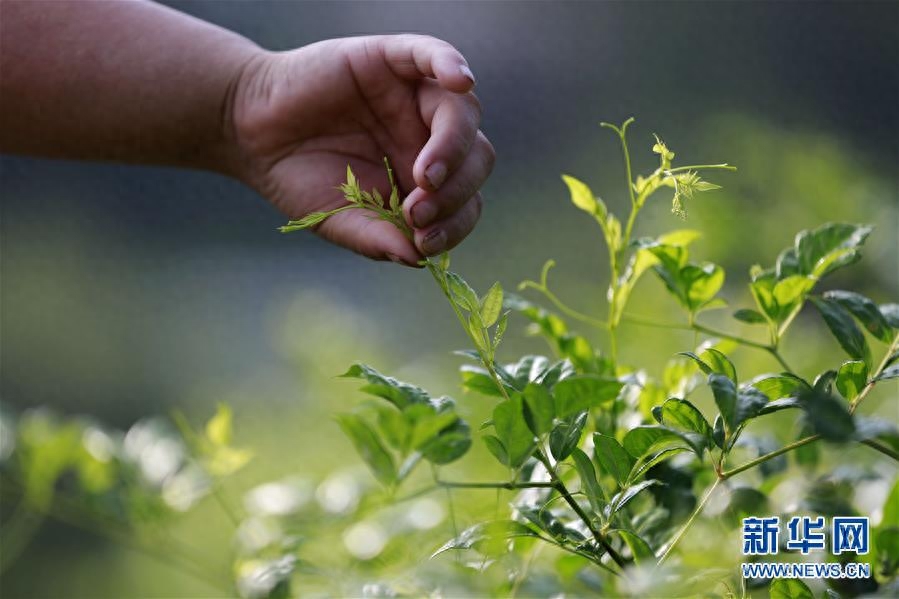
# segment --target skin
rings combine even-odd
[[[375,220],[360,210],[339,213],[318,227],[318,235],[367,257],[410,265],[455,246],[471,232],[480,215],[482,200],[478,191],[493,168],[494,150],[479,128],[481,109],[473,92],[474,78],[463,56],[448,43],[428,36],[406,35],[374,36],[327,40],[287,52],[269,52],[234,33],[151,2],[0,0],[0,151],[52,158],[122,161],[213,170],[244,181],[290,218],[345,205],[337,188],[349,163],[364,188],[378,187],[385,196],[389,193],[382,158],[389,158],[404,196],[404,214],[415,232],[413,244],[390,224]]]

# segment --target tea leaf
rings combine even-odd
[[[338,424],[351,441],[362,458],[370,468],[378,481],[385,485],[392,485],[397,479],[397,474],[392,456],[388,452],[375,432],[361,416],[354,414],[344,414],[337,416]]]
[[[570,377],[558,382],[554,387],[552,393],[555,405],[555,415],[560,418],[564,418],[573,414],[598,406],[615,399],[623,386],[621,382],[614,379],[603,378],[591,375],[580,375]]]
[[[855,431],[855,425],[846,404],[829,393],[818,389],[802,393],[799,398],[807,419],[815,433],[820,435],[825,439],[837,442],[845,441],[851,438]]]
[[[555,415],[553,399],[549,392],[541,385],[533,383],[529,383],[525,388],[523,392],[524,402],[523,406],[525,420],[529,428],[536,436],[540,436],[552,429],[554,416]]]
[[[868,367],[863,361],[848,361],[841,365],[837,375],[836,384],[837,388],[842,396],[848,400],[854,399],[867,384]]]
[[[788,579],[780,578],[772,581],[769,588],[770,599],[814,599],[814,595],[805,583],[799,579]]]
[[[585,412],[580,414],[570,417],[558,423],[550,433],[549,442],[550,450],[554,458],[558,461],[560,461],[568,457],[578,444],[587,419],[587,413]]]
[[[835,301],[848,311],[865,326],[868,332],[883,342],[888,343],[892,341],[893,333],[892,328],[874,302],[860,294],[849,291],[836,290],[823,293],[823,297],[827,300]]]
[[[484,327],[490,327],[497,322],[501,312],[503,303],[503,291],[501,286],[497,281],[490,289],[481,300],[480,305],[480,314]]]
[[[617,481],[619,485],[624,485],[634,464],[634,459],[621,445],[617,440],[612,437],[599,433],[593,433],[594,447],[594,454],[601,467],[601,470],[610,475]]]
[[[733,317],[737,320],[750,324],[764,324],[766,321],[765,317],[757,311],[749,309],[741,309],[733,312]]]
[[[586,495],[593,509],[596,513],[600,513],[604,505],[604,495],[600,486],[597,480],[593,464],[588,457],[581,449],[575,448],[571,455],[573,461],[579,477],[581,481],[581,489]]]
[[[497,405],[493,412],[493,423],[498,437],[506,451],[509,461],[509,466],[515,468],[521,465],[533,452],[534,444],[534,435],[529,429],[524,419],[521,396],[515,396]]]
[[[843,349],[853,358],[869,363],[871,358],[869,349],[863,334],[858,328],[849,313],[837,301],[821,298],[811,298],[812,302],[819,311],[828,327]]]
[[[605,205],[602,200],[595,196],[587,185],[581,181],[571,176],[562,174],[562,178],[568,187],[570,192],[572,203],[580,209],[594,216],[601,222],[605,221],[607,210]]]
[[[447,542],[431,555],[431,559],[449,550],[458,550],[476,548],[480,544],[493,540],[507,540],[519,537],[534,537],[539,536],[526,525],[512,520],[500,520],[488,522],[479,523],[465,530],[456,537]]]
[[[504,445],[502,443],[498,438],[492,435],[484,435],[483,438],[485,444],[492,455],[502,464],[506,466],[510,466],[509,457]]]

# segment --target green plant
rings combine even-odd
[[[512,501],[510,516],[468,527],[436,551],[470,550],[492,559],[519,546],[531,553],[538,547],[521,539],[534,539],[580,558],[609,576],[597,580],[598,589],[609,590],[630,577],[630,565],[651,566],[655,584],[672,585],[664,567],[718,488],[748,470],[758,469],[764,478],[780,470],[779,457],[822,440],[835,443],[858,442],[899,461],[899,434],[893,422],[855,414],[860,404],[879,382],[899,376],[899,304],[879,305],[851,291],[814,292],[820,279],[858,260],[871,226],[832,223],[798,234],[794,245],[780,253],[773,268],[752,267],[749,288],[757,307],[734,311],[735,320],[767,330],[766,342],[711,328],[698,320],[702,313],[728,305],[719,295],[726,274],[718,264],[690,261],[689,246],[700,233],[681,229],[652,238],[632,238],[638,216],[651,197],[663,188],[672,190],[672,211],[683,218],[697,193],[719,188],[699,177],[702,171],[735,169],[725,164],[673,166],[674,153],[657,137],[653,148],[660,165],[646,176],[633,177],[627,139],[630,118],[620,126],[602,123],[617,134],[624,155],[630,211],[624,225],[582,181],[564,174],[573,204],[596,220],[607,246],[611,277],[605,320],[571,309],[550,289],[548,277],[553,261],[546,262],[539,281],[525,281],[519,288],[538,292],[567,318],[607,333],[609,353],[600,352],[560,316],[520,297],[505,294],[497,282],[481,297],[450,267],[448,255],[422,262],[442,290],[474,348],[459,354],[475,363],[462,366],[462,387],[497,400],[492,418],[481,426],[485,447],[509,472],[509,480],[494,482],[444,481],[436,466],[462,457],[470,443],[468,430],[447,399],[435,400],[422,390],[357,363],[344,376],[365,380],[363,391],[382,400],[340,417],[341,425],[377,478],[394,493],[421,459],[432,463],[433,489],[529,490]],[[812,304],[850,359],[808,381],[789,366],[782,351],[782,340],[805,304]],[[617,342],[622,324],[690,330],[706,338],[695,352],[683,352],[670,360],[661,377],[655,378],[620,359]],[[648,271],[654,272],[685,314],[683,323],[657,322],[631,315],[626,308],[638,281]],[[527,356],[506,365],[496,360],[509,312],[520,313],[549,342],[557,357]],[[787,408],[799,411],[802,434],[796,440],[774,448],[743,433],[751,422]],[[339,210],[368,209],[409,235],[393,186],[389,205],[376,192],[364,193],[350,170],[342,188],[349,204]],[[726,348],[742,345],[771,354],[781,371],[740,378]],[[751,514],[764,506],[764,491],[748,486],[730,488],[728,513]],[[897,558],[894,543],[884,540],[877,545],[873,559],[881,583],[895,575]],[[718,413],[710,420],[690,399],[704,377]],[[317,213],[287,224],[283,231],[307,228],[323,221],[331,213]],[[864,331],[888,348],[875,364]],[[728,589],[740,588],[732,572],[708,573]],[[733,460],[747,444],[756,446],[757,457],[733,465]],[[526,574],[525,570],[510,573],[510,590],[516,591]],[[882,539],[894,539],[897,522],[882,524]],[[693,495],[696,485],[706,487],[699,500]],[[689,591],[684,581],[668,590]]]
[[[856,515],[853,488],[872,478],[891,480],[867,557],[874,577],[863,581],[830,580],[825,597],[896,593],[899,568],[899,481],[893,461],[899,461],[899,432],[894,421],[860,413],[876,386],[899,377],[899,304],[881,304],[848,290],[818,291],[819,280],[858,260],[870,226],[831,223],[799,234],[768,269],[752,267],[748,287],[754,306],[732,312],[736,333],[709,326],[709,312],[727,307],[720,294],[726,273],[718,264],[691,261],[690,247],[700,233],[683,228],[654,237],[634,237],[639,214],[659,191],[670,192],[673,212],[682,217],[697,194],[718,188],[699,177],[704,171],[733,169],[725,164],[673,167],[674,153],[657,137],[653,148],[660,165],[648,175],[633,177],[627,141],[630,119],[620,126],[604,125],[616,134],[624,155],[630,211],[623,223],[580,179],[562,176],[575,206],[595,220],[606,243],[610,276],[606,305],[594,315],[571,309],[549,285],[553,260],[546,263],[538,280],[522,282],[518,291],[536,294],[553,309],[505,291],[497,282],[481,295],[451,268],[448,254],[423,262],[468,337],[472,349],[459,351],[462,388],[493,403],[490,417],[474,433],[463,417],[467,407],[357,362],[345,372],[371,398],[336,419],[384,493],[352,481],[351,510],[327,505],[331,486],[349,485],[337,473],[319,485],[321,510],[309,506],[309,481],[288,478],[259,485],[245,495],[243,505],[228,498],[227,479],[247,465],[252,455],[232,442],[232,411],[223,404],[199,431],[182,415],[139,422],[124,432],[82,418],[62,418],[40,409],[15,417],[0,409],[0,472],[5,511],[0,572],[11,566],[45,517],[82,527],[151,555],[229,595],[233,583],[241,597],[284,597],[307,591],[358,595],[358,588],[341,585],[348,568],[327,558],[339,540],[325,539],[329,552],[305,550],[314,537],[341,528],[347,547],[372,532],[371,525],[351,519],[414,506],[434,492],[444,492],[454,532],[449,540],[433,536],[438,521],[402,532],[419,568],[440,567],[417,579],[364,568],[384,546],[350,552],[356,576],[373,580],[363,591],[368,596],[447,594],[746,597],[767,590],[772,598],[814,596],[801,580],[742,580],[734,564],[723,563],[741,517],[766,514],[770,496],[798,477],[803,482],[789,514]],[[827,355],[832,367],[814,377],[792,367],[783,343],[802,309],[809,304],[818,315],[849,360]],[[350,169],[341,188],[348,205],[286,224],[284,233],[312,227],[342,210],[367,210],[409,235],[390,166],[385,162],[391,192],[365,191]],[[223,559],[209,560],[169,531],[181,514],[213,501],[236,541]],[[620,353],[618,341],[641,327],[693,332],[695,347],[671,357],[654,377],[637,357]],[[653,272],[684,317],[679,321],[651,320],[631,313],[629,305],[644,274]],[[444,468],[469,454],[475,435],[508,476],[500,480],[452,480]],[[544,338],[554,356],[526,355],[514,361],[501,360],[502,340],[513,315],[528,322],[529,331]],[[888,457],[891,470],[825,468],[824,447],[848,453],[854,446]],[[457,495],[495,492],[495,515],[458,528]],[[753,373],[730,359],[740,347],[756,352],[776,370]],[[690,552],[684,548],[705,538],[716,540]],[[445,552],[460,556],[453,565],[440,560]],[[607,344],[603,352],[590,340],[598,336]],[[571,323],[589,328],[590,333],[577,333]],[[393,514],[388,522],[407,522]]]

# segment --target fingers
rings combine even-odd
[[[481,194],[477,193],[456,212],[447,218],[437,222],[428,228],[416,230],[414,236],[416,248],[425,256],[432,256],[451,249],[460,243],[473,229],[480,216],[482,208]]]
[[[408,79],[435,78],[444,89],[458,93],[468,92],[474,85],[475,79],[463,56],[449,43],[430,36],[405,34],[381,37],[385,60],[393,72],[399,77]]]
[[[477,136],[481,115],[480,103],[472,93],[458,94],[448,92],[435,85],[423,85],[420,94],[421,117],[430,129],[430,137],[417,156],[413,168],[413,176],[417,185],[425,189],[437,190],[465,160]]]
[[[432,191],[418,187],[412,191],[404,202],[403,206],[407,222],[414,228],[419,229],[427,227],[436,221],[445,219],[462,208],[474,196],[491,173],[495,160],[495,152],[491,144],[481,132],[477,132],[472,146],[462,164],[438,190]]]
[[[350,210],[333,215],[321,224],[315,232],[332,242],[347,248],[357,253],[376,260],[388,260],[411,267],[419,267],[418,263],[423,257],[409,240],[391,223],[378,219],[370,212],[363,210]]]

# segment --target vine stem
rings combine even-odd
[[[764,351],[770,354],[787,372],[795,372],[786,361],[775,345],[762,343],[723,331],[702,325],[698,323],[687,324],[660,322],[626,314],[621,321],[631,324],[650,327],[688,331],[694,331],[717,337],[728,339],[744,346]]]
[[[659,557],[656,566],[657,567],[663,563],[685,535],[698,516],[704,509],[708,501],[724,478],[718,477],[708,490],[699,504],[693,511],[688,519],[680,529],[672,540]]]

